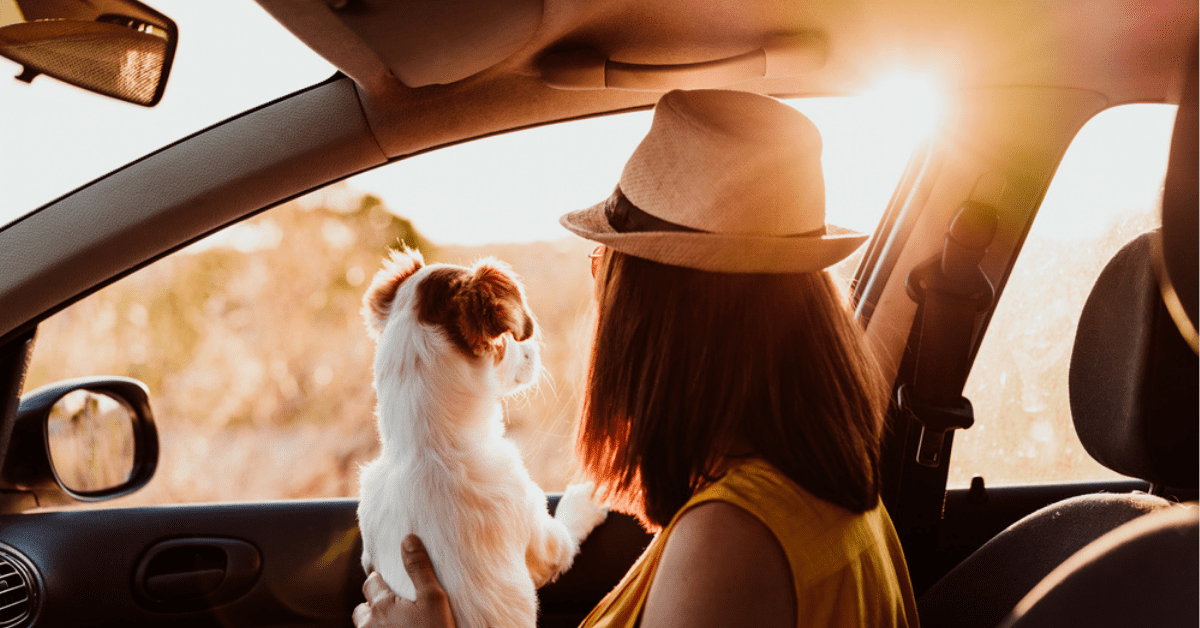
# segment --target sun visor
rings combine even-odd
[[[389,73],[409,88],[452,83],[494,66],[517,51],[533,37],[543,18],[543,0],[403,0],[258,0],[259,4],[299,39],[359,84],[368,85]]]

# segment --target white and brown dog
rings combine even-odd
[[[536,588],[569,568],[582,540],[606,517],[606,510],[592,503],[589,485],[568,486],[553,518],[548,513],[544,492],[532,481],[513,442],[504,437],[500,399],[533,384],[541,372],[536,325],[526,303],[523,288],[507,266],[493,260],[480,261],[470,268],[443,264],[425,265],[419,253],[408,249],[391,253],[364,296],[363,313],[376,344],[374,371],[382,454],[361,470],[358,515],[364,546],[363,569],[378,572],[395,593],[411,601],[415,590],[401,559],[401,540],[413,532],[424,542],[461,628],[534,628],[537,614]]]

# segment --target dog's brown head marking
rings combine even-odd
[[[397,292],[403,281],[425,266],[423,256],[419,251],[406,246],[399,250],[393,250],[383,263],[383,267],[377,272],[363,298],[362,313],[370,335],[377,339],[385,327]]]
[[[441,326],[459,348],[474,356],[496,353],[497,360],[502,356],[504,344],[499,340],[503,334],[511,332],[516,340],[522,341],[531,337],[535,329],[535,322],[526,302],[522,286],[507,264],[489,258],[477,262],[471,269],[451,266],[433,269],[418,285],[418,317],[422,322]]]

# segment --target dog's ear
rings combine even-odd
[[[378,338],[386,325],[393,301],[401,284],[406,279],[424,266],[423,257],[419,251],[406,246],[399,250],[393,250],[383,262],[383,266],[375,275],[363,298],[362,312],[368,331],[372,338]]]
[[[522,341],[531,337],[535,329],[534,318],[527,306],[523,287],[508,265],[491,258],[476,262],[472,273],[456,296],[459,315],[459,327],[466,342],[476,356],[484,354],[499,336],[511,331],[515,339]]]

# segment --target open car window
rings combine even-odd
[[[507,432],[519,446],[533,478],[547,491],[561,491],[571,474],[573,436],[593,319],[592,286],[587,255],[594,245],[569,234],[556,223],[560,213],[602,201],[611,191],[627,158],[649,127],[650,112],[636,112],[542,127],[461,144],[383,167],[282,205],[203,240],[80,301],[40,325],[25,390],[65,378],[98,374],[131,376],[148,384],[162,446],[157,476],[141,491],[105,504],[122,505],[349,496],[358,495],[358,467],[378,455],[371,370],[374,348],[359,314],[361,298],[388,248],[403,242],[422,249],[427,261],[466,264],[488,254],[510,263],[525,282],[530,304],[542,328],[544,376],[538,388],[506,403]],[[872,232],[913,150],[933,121],[902,125],[894,99],[836,99],[796,102],[823,131],[829,222]],[[835,269],[847,284],[860,254]]]
[[[989,485],[1097,480],[1123,477],[1090,458],[1075,433],[1068,394],[1068,374],[1075,331],[1083,305],[1098,275],[1119,248],[1138,234],[1156,227],[1176,107],[1168,105],[1127,105],[1102,112],[1082,128],[1065,155],[1042,204],[990,322],[963,393],[975,408],[975,426],[955,434],[948,486],[966,486],[974,475],[982,475]]]

